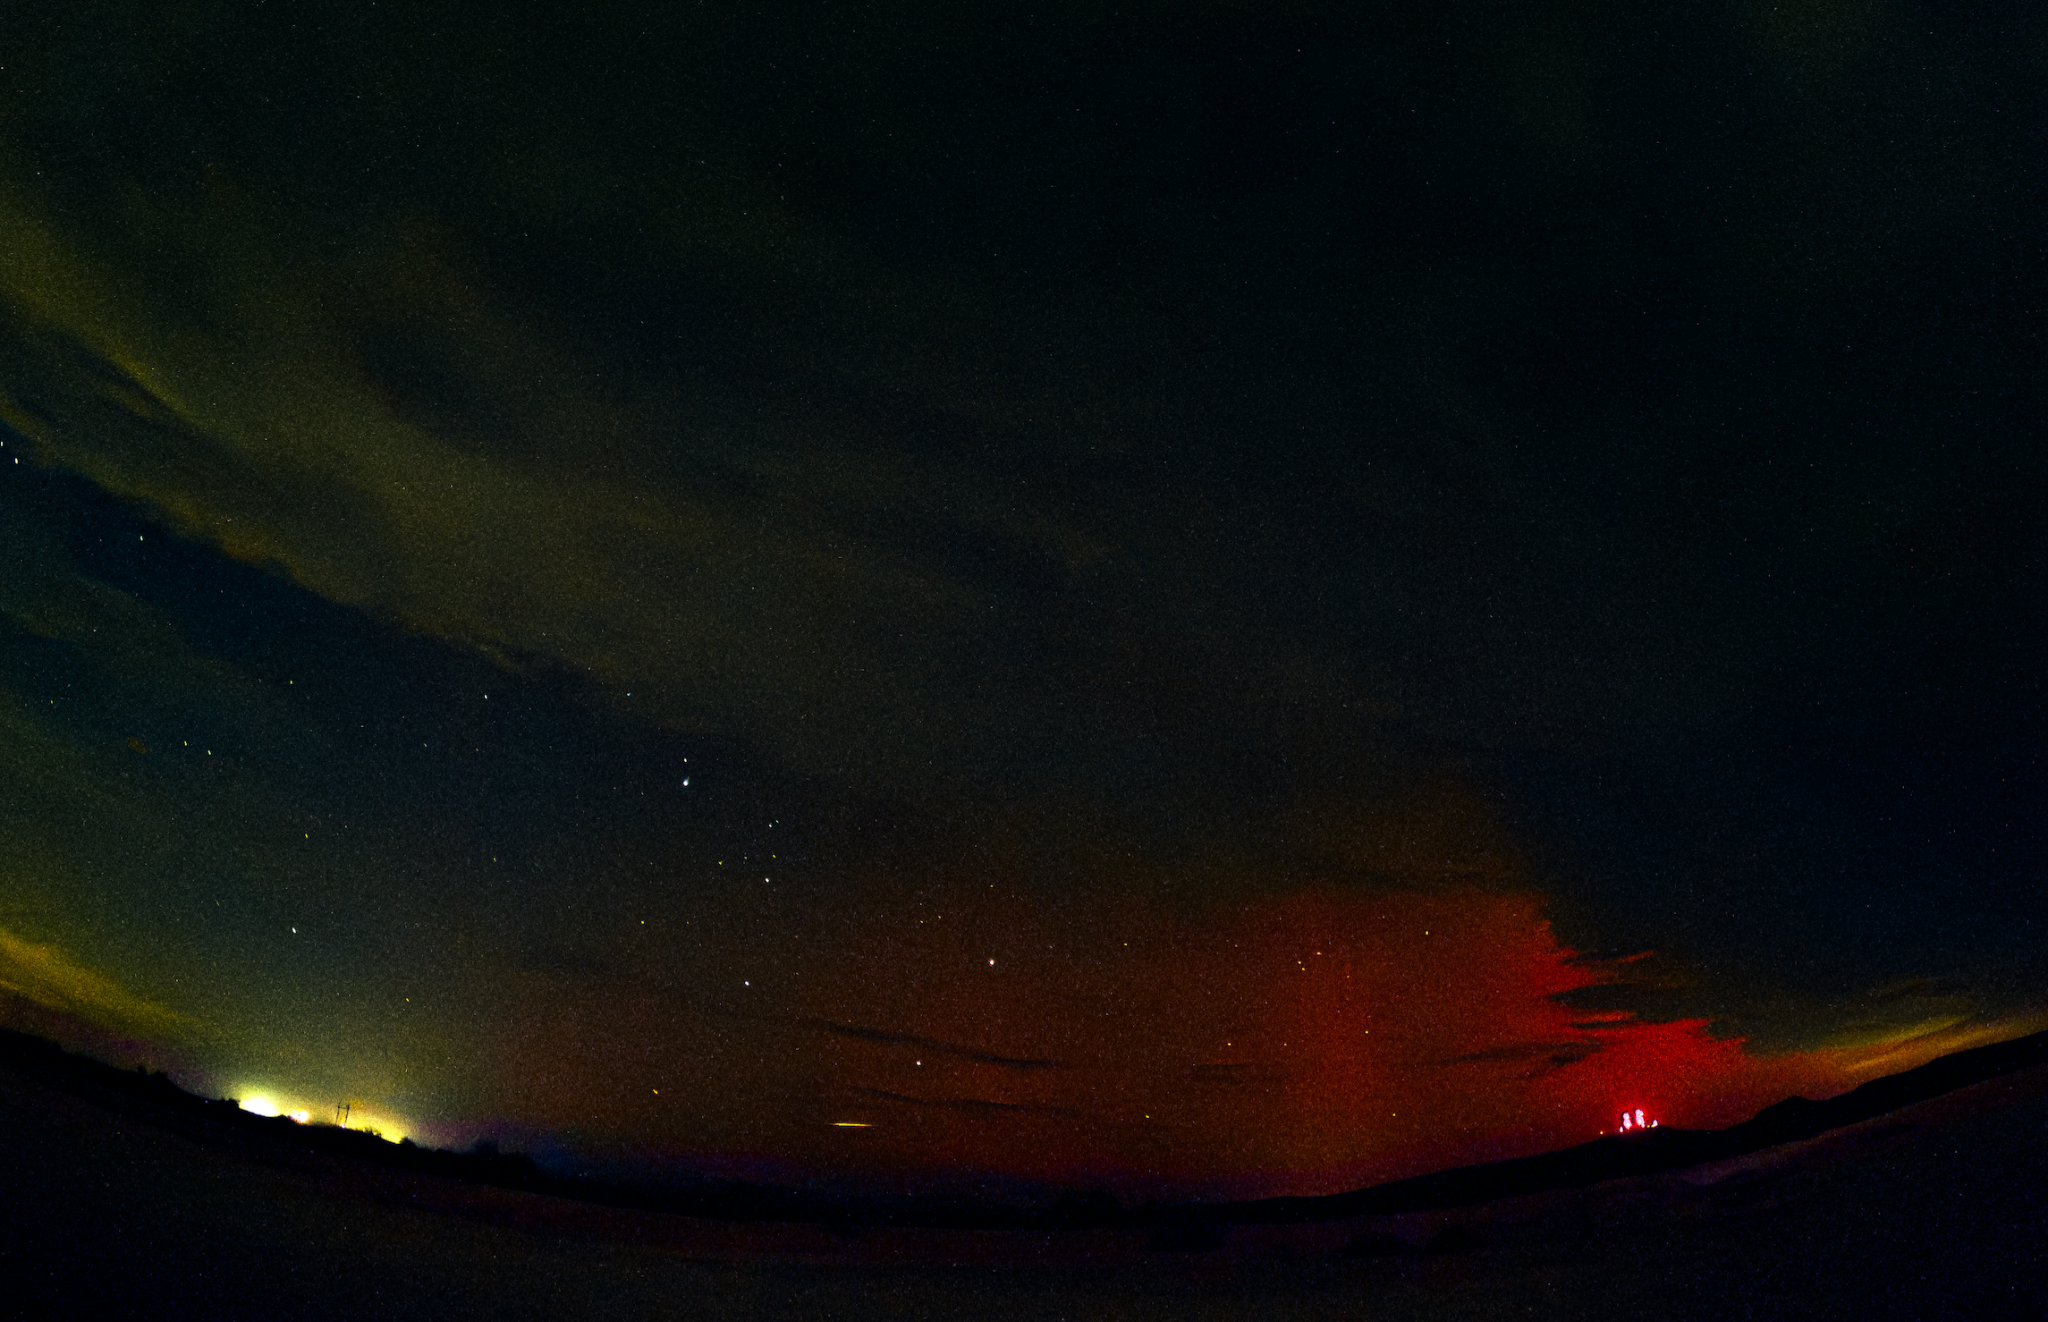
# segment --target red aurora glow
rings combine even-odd
[[[1320,1191],[1582,1142],[1614,1129],[1624,1107],[1674,1127],[1721,1127],[1791,1094],[1830,1096],[1857,1083],[1847,1051],[1758,1058],[1696,1021],[1657,1023],[1571,1010],[1558,995],[1626,973],[1587,965],[1555,940],[1535,893],[1365,894],[1307,891],[1192,917],[1130,912],[1079,933],[1017,903],[957,901],[949,912],[878,909],[823,959],[734,971],[735,1008],[713,1016],[690,1012],[651,986],[609,988],[608,1004],[628,1009],[600,1026],[565,1003],[533,1005],[503,1081],[523,1124],[659,1134],[671,1153],[768,1152],[803,1166],[864,1174],[973,1173],[1235,1194]],[[742,1051],[720,1029],[741,1014],[749,1035]]]

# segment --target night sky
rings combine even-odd
[[[2048,22],[2019,0],[1758,2],[829,4],[13,3],[0,40],[0,1020],[224,1094],[456,1146],[487,1136],[564,1165],[1004,1189],[1309,1193],[1588,1140],[1628,1108],[1702,1127],[2048,1024],[2042,316],[2048,285]]]

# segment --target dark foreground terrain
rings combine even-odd
[[[1167,1318],[1276,1317],[2036,1318],[2048,1315],[2048,1039],[2037,1037],[1952,1056],[1825,1103],[1790,1102],[1719,1134],[1665,1131],[1334,1196],[1206,1206],[1128,1208],[1082,1199],[1024,1208],[850,1197],[731,1184],[649,1190],[576,1183],[516,1158],[407,1150],[361,1135],[263,1120],[11,1035],[0,1051],[0,1307],[24,1316],[284,1318],[653,1317]]]

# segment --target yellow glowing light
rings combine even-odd
[[[834,1127],[851,1128],[864,1128],[871,1127],[870,1123],[862,1122],[834,1122]]]
[[[320,1123],[372,1134],[395,1143],[407,1136],[408,1127],[401,1121],[388,1115],[369,1111],[354,1103],[346,1110],[323,1110],[310,1106],[298,1098],[284,1098],[275,1094],[258,1092],[250,1094],[239,1101],[240,1108],[249,1113],[268,1118],[284,1116],[299,1124],[313,1123],[316,1112],[321,1116]]]
[[[365,1132],[393,1143],[397,1143],[408,1137],[408,1131],[403,1122],[384,1114],[368,1111],[360,1106],[352,1106],[341,1122],[342,1127],[361,1132]]]
[[[259,1116],[271,1118],[283,1115],[300,1124],[307,1124],[310,1119],[310,1111],[295,1102],[287,1102],[270,1095],[258,1093],[242,1099],[239,1104],[243,1110]]]

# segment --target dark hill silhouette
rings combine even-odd
[[[735,1180],[683,1179],[642,1185],[549,1172],[524,1153],[500,1151],[486,1140],[465,1153],[388,1140],[362,1130],[251,1114],[232,1100],[206,1098],[185,1091],[159,1071],[122,1070],[29,1034],[0,1029],[0,1066],[99,1106],[210,1146],[239,1148],[260,1155],[323,1154],[426,1174],[617,1208],[737,1222],[799,1222],[832,1226],[1014,1231],[1149,1230],[1158,1248],[1197,1250],[1213,1247],[1229,1227],[1298,1225],[1370,1216],[1459,1208],[1725,1161],[1850,1126],[1981,1083],[2048,1063],[2048,1031],[1954,1053],[1821,1102],[1796,1096],[1764,1109],[1751,1119],[1716,1132],[1659,1128],[1599,1139],[1569,1149],[1440,1172],[1334,1194],[1222,1202],[1185,1202],[1126,1207],[1102,1192],[1073,1191],[1040,1208],[979,1204],[958,1198],[888,1195],[841,1189],[803,1189]]]
[[[1751,1119],[1715,1132],[1660,1127],[1604,1137],[1569,1149],[1444,1171],[1336,1194],[1164,1208],[1155,1214],[1168,1221],[1195,1224],[1283,1224],[1468,1206],[1557,1189],[1579,1188],[1608,1180],[1666,1172],[1744,1156],[1856,1124],[2008,1074],[2048,1063],[2048,1030],[2012,1040],[1952,1053],[1909,1070],[1872,1080],[1847,1093],[1821,1102],[1796,1096],[1765,1108]]]

